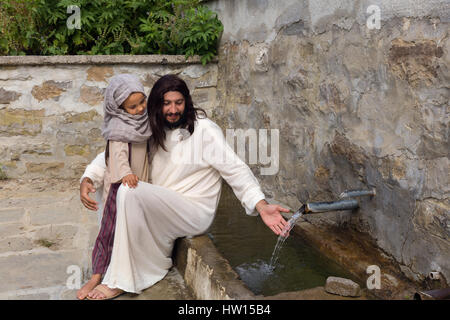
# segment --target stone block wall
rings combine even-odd
[[[356,213],[344,212],[315,215],[307,219],[318,225],[323,223],[352,228],[370,234],[380,248],[399,263],[406,276],[421,281],[431,271],[439,271],[450,280],[450,203],[449,144],[450,41],[449,37],[450,7],[446,0],[421,1],[403,0],[391,1],[261,0],[217,1],[207,2],[224,24],[224,33],[220,44],[217,120],[223,128],[253,128],[280,129],[279,171],[276,175],[258,176],[266,194],[297,209],[303,201],[333,201],[345,190],[375,187],[378,195],[373,199],[361,199],[361,209]],[[377,5],[381,28],[368,28],[376,17],[368,8]]]
[[[101,133],[101,127],[103,119],[103,95],[108,83],[108,79],[117,74],[124,73],[132,73],[139,76],[148,94],[156,80],[161,76],[170,73],[177,74],[187,82],[196,105],[205,109],[209,116],[216,105],[217,65],[213,62],[204,67],[197,56],[186,61],[183,56],[159,56],[92,56],[40,57],[0,57],[0,172],[3,177],[16,178],[24,177],[29,178],[49,177],[58,178],[79,178],[85,167],[106,145]]]

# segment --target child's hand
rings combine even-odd
[[[135,174],[130,174],[121,179],[123,184],[128,186],[132,188],[135,188],[137,186],[139,179]]]

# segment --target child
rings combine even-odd
[[[79,294],[80,299],[88,292],[101,282],[101,278],[105,274],[110,261],[113,245],[116,215],[116,196],[118,189],[122,183],[130,187],[136,187],[139,181],[148,182],[149,174],[149,139],[151,135],[151,131],[146,108],[146,96],[142,85],[137,77],[129,74],[121,74],[112,78],[105,92],[104,113],[104,121],[101,133],[107,142],[105,156],[107,169],[105,173],[104,182],[103,200],[104,208],[100,231],[95,244],[92,255],[92,261],[93,275],[91,280],[81,289],[85,288],[84,292]]]

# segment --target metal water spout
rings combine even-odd
[[[343,192],[340,196],[341,200],[329,202],[316,202],[306,203],[304,206],[305,213],[318,213],[331,211],[346,210],[351,210],[359,208],[359,201],[356,199],[352,199],[353,197],[366,196],[375,196],[377,191],[373,188],[370,190],[351,190]],[[343,198],[349,198],[347,199],[341,199]]]
[[[369,190],[349,190],[341,193],[339,197],[342,199],[343,198],[347,198],[363,196],[375,196],[376,194],[376,190],[377,189],[373,188]]]
[[[351,210],[355,209],[359,207],[359,203],[357,200],[353,199],[348,199],[350,200],[342,200],[330,202],[318,202],[306,203],[305,212],[306,213],[316,213],[332,211],[343,210]]]

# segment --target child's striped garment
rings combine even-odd
[[[101,223],[101,227],[95,243],[92,255],[92,262],[93,274],[105,274],[106,271],[110,262],[114,241],[114,235],[115,229],[117,208],[116,207],[116,202],[117,192],[122,182],[117,183],[111,183],[104,209]],[[131,143],[128,144],[129,155],[128,160],[131,167]],[[108,148],[106,152],[109,152]]]
[[[114,235],[116,219],[116,200],[117,192],[121,184],[122,183],[113,183],[110,188],[102,219],[100,232],[99,232],[92,255],[92,262],[93,274],[104,274],[106,271],[110,261],[114,240]]]

